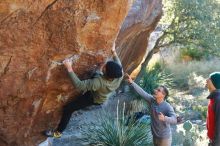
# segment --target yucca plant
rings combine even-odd
[[[169,88],[173,87],[174,85],[173,79],[172,75],[167,73],[163,70],[161,65],[160,63],[156,63],[151,69],[146,69],[146,71],[142,78],[139,82],[138,84],[146,91],[151,94],[152,94],[154,89],[160,85],[164,85],[168,87]]]
[[[82,132],[84,136],[83,141],[89,143],[90,145],[101,146],[139,146],[148,145],[152,142],[152,138],[151,133],[150,126],[149,122],[148,124],[136,121],[127,123],[127,118],[124,113],[125,105],[124,106],[123,111],[119,111],[118,106],[117,109],[116,117],[112,116],[115,115],[104,111],[98,115],[100,116],[97,117],[97,121],[95,121],[89,125],[87,130],[85,130]]]

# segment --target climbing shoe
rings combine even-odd
[[[62,135],[63,134],[57,131],[49,130],[47,130],[43,132],[45,136],[49,137],[60,138]]]
[[[53,133],[53,137],[58,138],[60,138],[62,135],[63,134],[57,131]]]

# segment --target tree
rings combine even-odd
[[[198,50],[203,52],[205,54],[210,54],[220,56],[220,14],[220,4],[219,0],[164,0],[164,15],[161,20],[158,26],[161,28],[162,34],[156,42],[153,48],[148,54],[145,59],[145,60],[142,64],[141,70],[136,79],[136,81],[139,81],[143,75],[146,69],[146,66],[153,54],[159,52],[160,48],[167,47],[175,46],[176,45],[184,47],[192,47]]]

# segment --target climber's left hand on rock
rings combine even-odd
[[[72,68],[72,64],[73,64],[72,60],[68,59],[65,59],[63,62],[64,65],[70,73],[71,72],[73,71]]]

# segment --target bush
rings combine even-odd
[[[192,107],[193,110],[199,112],[201,115],[202,120],[205,121],[206,120],[207,110],[207,106],[196,105]]]
[[[193,124],[189,121],[187,121],[183,123],[185,124],[178,125],[178,127],[174,133],[173,131],[173,140],[172,144],[176,146],[180,146],[178,145],[185,146],[196,146],[202,143],[202,146],[206,144],[204,142],[206,139],[206,135],[205,137],[203,136],[206,131],[206,127],[202,125]]]
[[[185,60],[187,61],[191,61],[190,58],[193,60],[201,60],[204,56],[205,55],[203,51],[200,50],[202,49],[198,49],[193,47],[189,47],[181,49],[181,53],[179,54],[181,54],[181,58],[184,59],[186,57],[190,60]]]
[[[95,121],[88,126],[88,130],[86,130],[82,132],[85,137],[83,139],[84,142],[88,142],[90,145],[109,146],[138,146],[149,145],[152,141],[151,131],[150,128],[150,124],[148,124],[136,121],[127,123],[127,119],[125,115],[124,116],[124,111],[120,112],[119,112],[117,107],[117,116],[116,118],[112,116],[113,115],[109,113],[105,111],[104,111],[97,116],[97,121]]]
[[[171,88],[175,85],[174,84],[172,75],[166,72],[162,69],[162,65],[160,63],[156,63],[151,69],[147,69],[145,73],[142,78],[138,84],[146,91],[151,94],[155,91],[153,90],[160,85],[164,85],[169,88]]]

